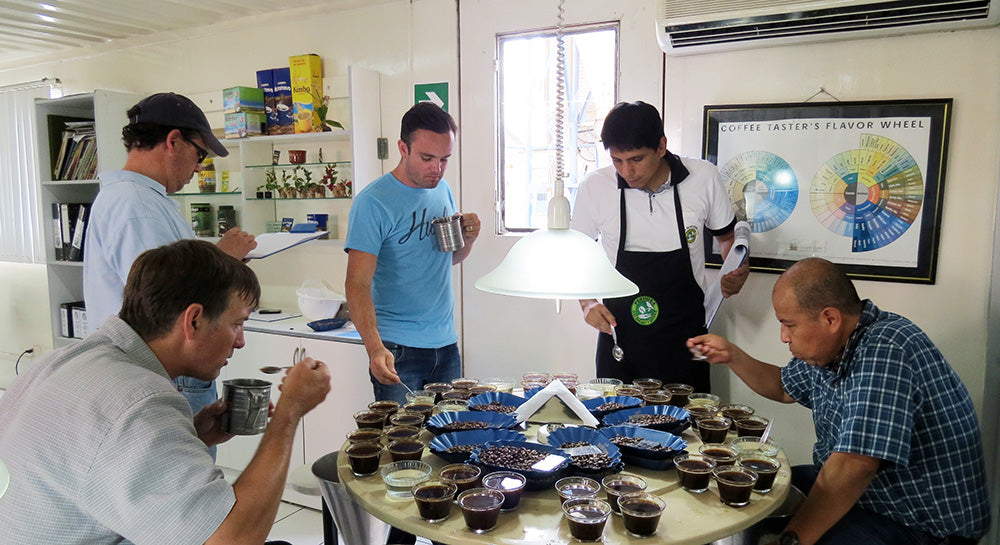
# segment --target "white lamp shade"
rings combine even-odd
[[[569,229],[539,229],[516,242],[499,266],[475,282],[475,287],[483,291],[505,295],[535,298],[558,299],[578,299],[620,297],[638,293],[638,287],[615,269],[598,243],[582,233]]]

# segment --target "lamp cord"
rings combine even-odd
[[[565,177],[564,166],[564,118],[566,111],[567,92],[566,87],[566,61],[564,32],[565,0],[559,0],[558,6],[557,43],[556,100],[556,105],[555,109],[556,115],[555,133],[556,139],[556,190],[554,196],[563,196],[563,182]]]
[[[24,355],[34,353],[34,348],[29,348],[21,353],[18,357],[15,364],[15,376],[19,374],[18,368],[21,360]]]

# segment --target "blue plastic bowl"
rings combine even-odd
[[[524,441],[525,437],[521,432],[507,429],[488,429],[484,430],[470,430],[453,432],[442,434],[432,439],[428,446],[431,452],[449,463],[466,463],[471,455],[471,451],[452,453],[444,452],[449,448],[457,446],[466,446],[471,445],[480,446],[492,441],[501,440]]]
[[[515,428],[518,424],[512,415],[493,412],[473,411],[450,411],[440,413],[431,417],[426,424],[426,428],[436,435],[458,431],[474,431],[472,430],[456,430],[443,427],[450,423],[459,422],[484,422],[489,429],[510,429]]]
[[[650,429],[669,432],[675,434],[679,434],[691,426],[690,413],[682,408],[670,405],[655,405],[621,410],[608,414],[601,422],[606,426],[614,426],[623,425],[638,426]],[[661,414],[673,416],[678,419],[674,422],[641,426],[638,424],[629,422],[629,418],[639,414]]]

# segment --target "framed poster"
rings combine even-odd
[[[751,222],[750,263],[752,270],[780,273],[800,259],[816,255],[839,264],[852,278],[934,284],[935,277],[952,99],[704,106],[703,158],[717,164],[738,216]],[[709,264],[722,265],[718,249],[706,241],[706,258]]]

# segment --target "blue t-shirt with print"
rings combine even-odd
[[[431,220],[454,214],[457,209],[448,183],[443,178],[434,189],[409,187],[388,172],[357,193],[350,211],[345,250],[358,250],[378,256],[372,284],[372,293],[380,337],[385,341],[416,348],[439,348],[457,342],[453,318],[454,296],[452,288],[452,253],[439,252]]]

